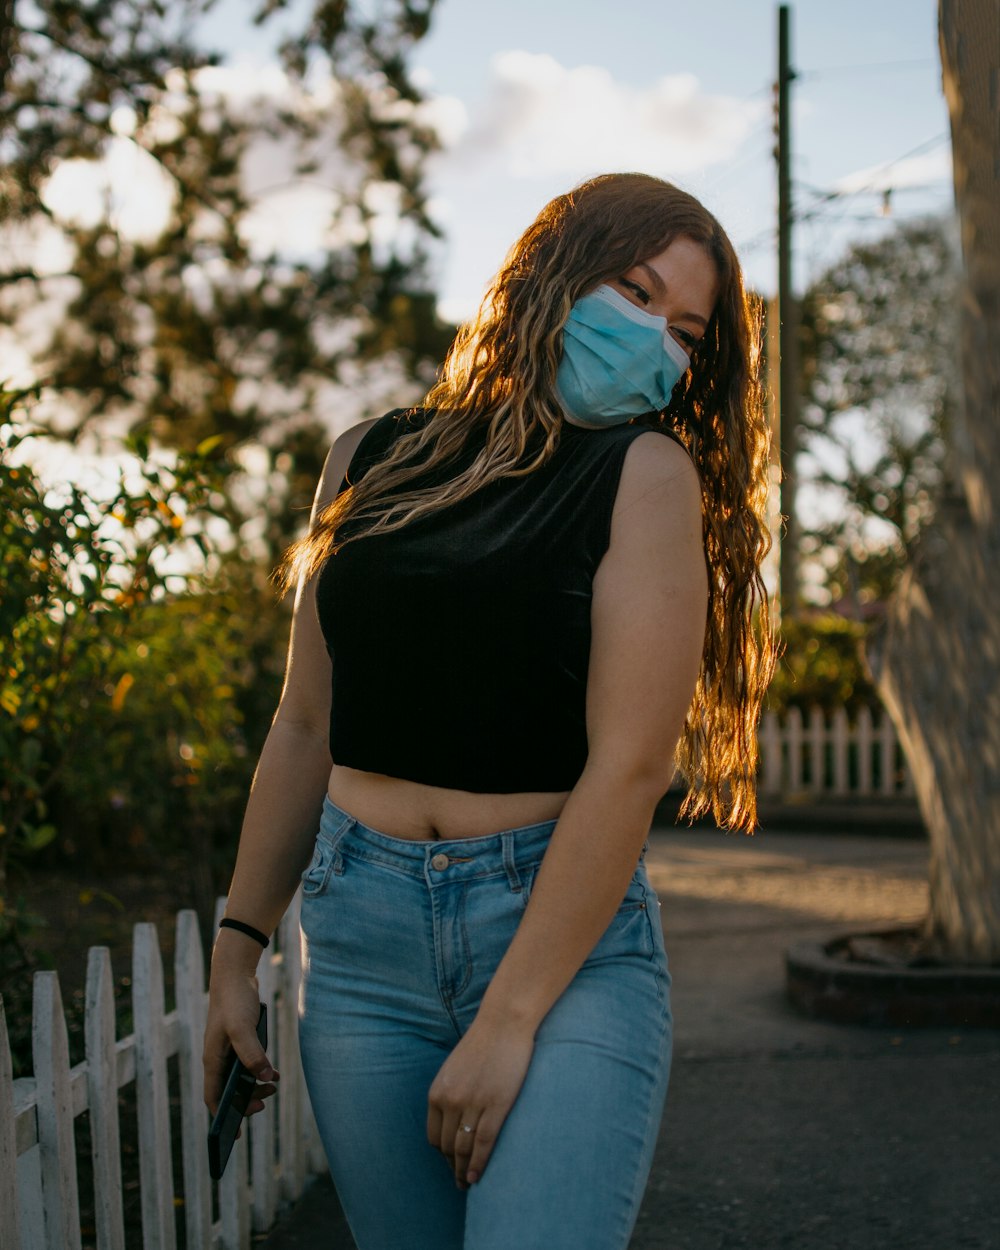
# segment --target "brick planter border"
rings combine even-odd
[[[906,1027],[1000,1028],[1000,968],[951,967],[898,968],[840,960],[834,956],[852,937],[876,937],[914,930],[914,926],[899,926],[842,935],[826,942],[798,942],[787,949],[785,957],[787,995],[803,1014],[844,1023]]]

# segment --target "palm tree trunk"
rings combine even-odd
[[[961,226],[965,274],[961,316],[961,399],[949,450],[945,488],[937,514],[891,602],[885,623],[868,648],[869,662],[911,764],[920,807],[930,835],[930,909],[925,934],[932,949],[955,962],[1000,965],[1000,9],[995,0],[939,0],[939,31],[943,81],[951,122],[956,202]]]

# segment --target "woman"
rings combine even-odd
[[[206,1045],[206,1102],[214,1107],[229,1044],[258,1076],[258,1111],[275,1078],[255,1036],[259,952],[302,879],[304,967],[299,1030],[306,1078],[333,1176],[359,1250],[609,1250],[627,1245],[650,1167],[669,1076],[672,1040],[670,980],[656,900],[642,858],[655,807],[679,765],[689,787],[682,812],[751,830],[755,817],[756,722],[775,658],[759,566],[770,545],[764,520],[769,442],[757,384],[757,334],[732,246],[714,218],[691,196],[647,175],[606,175],[552,201],[512,249],[474,321],[461,330],[425,407],[362,423],[335,441],[317,492],[310,533],[291,549],[281,572],[297,591],[285,688],[254,779],[224,924],[214,948]]]

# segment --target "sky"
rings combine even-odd
[[[768,0],[702,0],[696,5],[668,0],[509,0],[491,6],[478,0],[438,0],[429,35],[415,47],[411,63],[446,145],[427,171],[433,211],[446,233],[435,274],[441,312],[453,320],[469,316],[507,249],[548,199],[594,173],[633,168],[668,178],[703,199],[732,237],[753,285],[768,294],[776,287],[776,178],[773,154],[771,89],[777,62],[777,6]],[[803,218],[794,239],[795,283],[802,288],[854,238],[889,228],[895,219],[952,208],[947,111],[940,86],[935,0],[803,0],[791,5],[793,175],[797,208]],[[277,24],[255,31],[247,21],[248,0],[222,0],[201,27],[201,41],[225,50],[232,72],[261,82],[272,63]],[[891,188],[888,220],[883,214],[884,189]],[[292,210],[287,198],[281,206],[284,227]]]

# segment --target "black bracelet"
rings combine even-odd
[[[252,938],[261,944],[266,949],[269,945],[270,941],[268,937],[259,930],[249,925],[237,920],[229,918],[223,918],[219,923],[220,928],[225,927],[232,928],[241,932]]]

